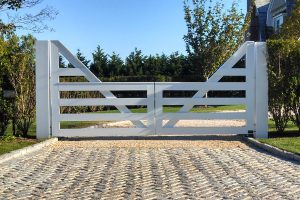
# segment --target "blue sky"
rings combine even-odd
[[[186,26],[184,21],[183,0],[84,0],[45,0],[42,4],[31,11],[34,12],[48,4],[59,10],[59,14],[54,21],[47,23],[56,30],[53,32],[47,32],[40,34],[34,34],[34,36],[41,40],[59,40],[73,52],[75,53],[79,48],[87,58],[91,59],[91,54],[96,48],[98,44],[109,54],[114,51],[124,58],[136,47],[141,50],[146,55],[159,53],[163,52],[167,54],[177,51],[181,53],[185,53],[185,44],[182,38],[186,31]],[[242,9],[246,7],[246,0],[240,0]]]

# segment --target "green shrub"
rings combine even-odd
[[[6,38],[1,38],[1,42],[3,45],[1,57],[0,68],[5,71],[5,76],[7,76],[8,81],[15,93],[15,97],[12,101],[13,108],[13,113],[11,118],[13,123],[14,130],[13,134],[17,135],[21,135],[26,138],[30,126],[34,120],[35,108],[35,75],[34,52],[34,43],[35,39],[31,36],[24,36],[20,37],[13,35],[7,35]]]
[[[288,121],[291,120],[300,128],[300,124],[299,107],[300,109],[299,96],[297,90],[299,86],[300,58],[300,41],[294,40],[267,40],[268,54],[268,67],[269,89],[269,110],[273,116],[275,122],[276,128],[278,132],[283,132],[285,128]]]
[[[7,142],[13,141],[16,140],[16,137],[12,135],[3,135],[5,136],[1,137],[1,140]]]
[[[3,136],[5,131],[6,130],[9,123],[9,121],[11,118],[11,107],[12,105],[10,100],[4,98],[4,90],[7,90],[7,81],[5,78],[6,72],[5,68],[2,64],[3,62],[3,58],[5,54],[6,44],[3,38],[0,37],[0,136]]]

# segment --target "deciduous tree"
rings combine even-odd
[[[19,10],[23,10],[34,7],[40,4],[44,0],[0,0],[0,16],[2,16],[0,19],[0,33],[4,33],[11,32],[17,29],[29,30],[35,32],[42,32],[45,30],[54,30],[44,22],[51,20],[53,20],[58,13],[53,7],[49,6],[44,7],[36,13],[28,12],[22,12],[25,14],[20,14]],[[6,15],[8,17],[2,17]]]
[[[27,137],[28,132],[29,128],[33,121],[35,114],[35,72],[34,49],[34,43],[35,39],[31,35],[19,37],[15,35],[10,35],[6,41],[6,45],[5,52],[1,60],[1,64],[5,67],[10,82],[15,91],[14,112],[15,121],[17,129],[17,134]]]
[[[237,3],[233,2],[229,10],[226,10],[222,1],[202,0],[185,0],[184,3],[185,19],[188,31],[184,38],[186,44],[186,48],[196,72],[199,76],[199,80],[204,81],[210,77],[215,71],[238,47],[244,40],[244,34],[247,30],[250,19],[250,15],[245,16],[245,14],[237,9]]]

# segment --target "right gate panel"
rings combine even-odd
[[[247,134],[249,130],[247,124],[247,99],[244,97],[236,97],[232,98],[226,97],[215,97],[211,92],[206,99],[206,91],[219,91],[221,90],[225,92],[238,91],[245,91],[247,87],[245,83],[227,83],[215,82],[213,83],[205,82],[199,83],[156,83],[155,88],[155,105],[156,127],[157,134],[165,135],[176,134],[174,135],[187,134],[191,135],[198,134]],[[201,97],[192,97],[196,94]]]
[[[174,135],[187,134],[191,135],[204,134],[243,134],[254,133],[255,125],[254,114],[255,116],[255,58],[254,43],[250,42],[243,45],[209,78],[207,82],[189,83],[155,83],[155,105],[156,133],[163,135]]]

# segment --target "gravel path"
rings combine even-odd
[[[44,149],[38,153],[20,158],[0,165],[0,199],[215,199],[300,199],[300,165],[271,156],[263,151],[251,148],[240,141],[238,137],[205,137],[205,140],[132,140],[100,141],[96,140],[88,141],[61,141]]]
[[[213,119],[215,120],[182,120],[178,121],[175,125],[175,127],[241,127],[246,126],[246,120],[219,120]],[[131,121],[127,120],[126,121],[122,121],[106,123],[101,123],[97,125],[91,126],[88,128],[129,128],[134,127],[133,123]],[[245,112],[245,110],[236,110],[234,111],[230,110],[227,110],[219,112]],[[147,125],[147,121],[143,120],[141,121],[146,125]],[[163,124],[164,125],[169,121],[165,120],[164,119]]]

